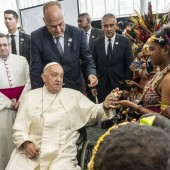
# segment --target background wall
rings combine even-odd
[[[26,33],[31,34],[29,33],[35,30],[44,25],[43,19],[42,4],[50,0],[0,0],[0,32],[5,33],[6,35],[7,31],[6,26],[5,27],[4,20],[4,14],[3,14],[5,10],[10,9],[14,10],[20,14],[20,12],[22,16],[20,18],[21,22],[17,25],[23,27]],[[69,24],[71,24],[77,26],[78,8],[78,0],[63,0],[59,2],[62,4],[64,10],[66,22]]]
[[[43,4],[41,5],[32,7],[24,9],[21,9],[20,12],[21,23],[22,27],[27,34],[29,34],[33,31],[43,26],[44,26],[43,15]],[[64,12],[66,23],[77,26],[78,9],[78,5],[77,0],[65,0],[60,2],[61,3],[64,10]]]

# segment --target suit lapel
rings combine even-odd
[[[91,30],[89,41],[89,47],[91,48],[93,40],[95,37],[95,33],[93,27]]]
[[[19,54],[22,55],[23,55],[24,44],[25,42],[25,38],[23,33],[19,32]]]
[[[73,39],[71,35],[67,26],[66,24],[66,29],[64,35],[64,53],[63,57],[67,56],[68,52],[69,53],[72,43]]]
[[[108,64],[108,59],[107,54],[105,48],[105,35],[102,35],[100,42],[99,50],[100,48],[101,50],[101,55],[99,55],[103,57],[101,58],[104,58],[104,62],[105,60]],[[103,62],[103,59],[102,60]]]
[[[120,44],[119,39],[120,39],[118,34],[116,34],[114,45],[112,51],[113,56],[114,55],[114,53],[115,55],[118,50],[116,49],[118,49]]]
[[[120,47],[120,37],[117,33],[116,35],[114,45],[112,50],[112,54],[110,60],[109,58],[109,62],[113,62],[116,58],[118,55],[117,54],[120,49],[119,45]]]

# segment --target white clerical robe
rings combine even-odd
[[[49,93],[45,87],[37,89],[31,91],[24,95],[24,97],[19,109],[17,117],[15,123],[13,127],[14,132],[13,134],[13,138],[16,148],[13,153],[10,160],[6,170],[21,170],[25,169],[30,170],[80,170],[80,168],[77,164],[76,154],[77,156],[76,142],[79,136],[78,128],[79,129],[86,125],[93,123],[97,120],[98,116],[110,118],[114,115],[112,111],[106,114],[103,109],[102,104],[95,104],[89,100],[86,96],[79,92],[68,88],[63,88],[57,95]],[[27,158],[21,146],[25,141],[31,141],[36,144],[39,149],[39,156],[35,158],[31,159]]]
[[[23,86],[25,85],[19,100],[22,98],[23,94],[31,88],[30,84],[29,71],[29,67],[27,62],[25,58],[21,56],[10,54],[7,58],[6,60],[1,58],[0,59],[0,90],[8,89]],[[12,141],[12,127],[15,119],[16,113],[17,112],[11,109],[10,110],[11,101],[7,96],[0,92],[0,170],[4,170],[10,158],[10,156],[14,148],[14,145]]]

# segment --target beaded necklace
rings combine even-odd
[[[149,85],[146,85],[143,91],[143,93],[141,99],[143,99],[145,95],[150,88],[156,89],[157,87],[165,76],[170,72],[170,64],[161,71],[155,74],[154,76],[148,84]]]

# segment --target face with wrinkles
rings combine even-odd
[[[63,69],[59,64],[56,64],[52,65],[46,68],[43,74],[42,73],[42,78],[44,82],[46,87],[49,92],[54,94],[55,93],[59,93],[61,91],[63,84],[63,75],[64,77]]]

